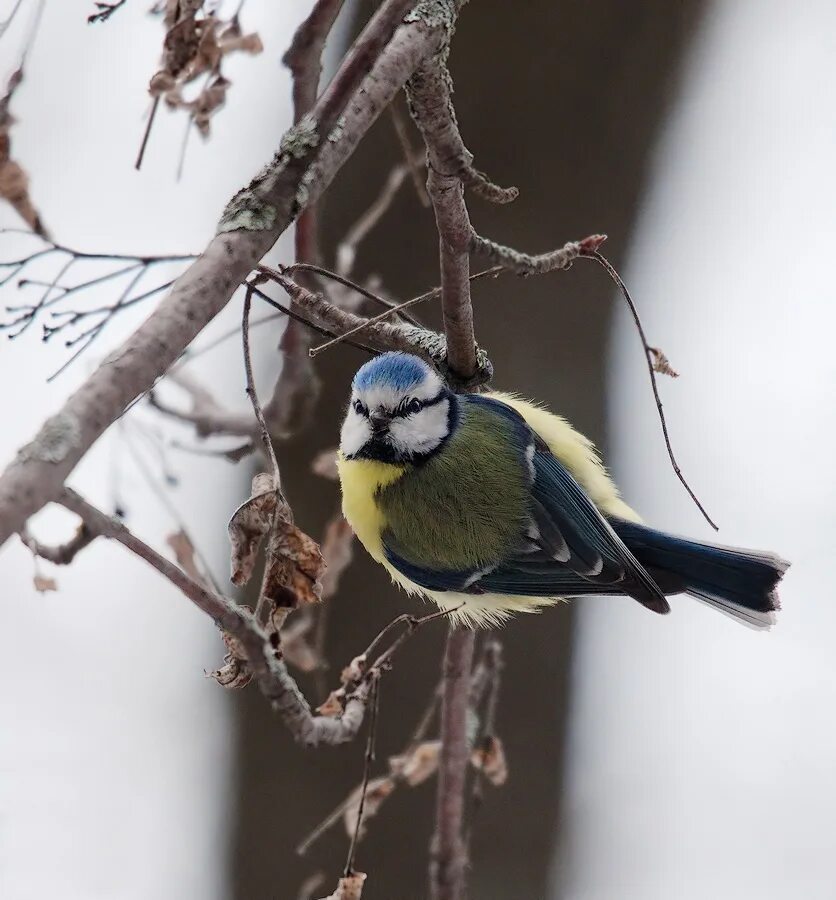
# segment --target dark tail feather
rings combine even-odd
[[[780,607],[776,587],[790,564],[773,554],[708,544],[682,538],[622,520],[612,520],[613,528],[640,562],[646,567],[665,593],[684,592],[751,627],[768,628],[774,623],[775,613]]]

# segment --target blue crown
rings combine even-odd
[[[388,386],[399,392],[405,392],[421,383],[430,371],[429,366],[417,357],[401,352],[386,352],[364,364],[355,375],[353,383],[357,390],[364,391],[377,386]]]

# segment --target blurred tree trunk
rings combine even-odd
[[[483,233],[524,250],[541,251],[599,230],[611,236],[604,250],[617,266],[623,258],[658,128],[675,88],[678,67],[702,5],[699,0],[583,3],[539,0],[510,5],[500,0],[481,0],[464,9],[451,56],[459,121],[477,165],[501,184],[518,184],[522,196],[509,207],[492,207],[473,197],[469,203],[475,226]],[[503,630],[506,665],[498,722],[510,764],[509,782],[499,791],[489,789],[475,826],[472,854],[471,896],[480,900],[544,898],[559,814],[564,720],[571,646],[571,608],[561,607],[537,617],[520,617]],[[240,781],[237,789],[234,857],[236,897],[245,900],[294,898],[305,876],[318,868],[327,869],[330,885],[344,857],[347,839],[339,828],[313,848],[305,861],[294,855],[295,844],[358,783],[362,769],[362,744],[336,749],[300,752],[254,690],[239,702]],[[477,337],[489,350],[496,369],[495,386],[538,398],[563,414],[600,444],[604,444],[602,391],[611,297],[610,285],[598,268],[580,261],[570,272],[523,280],[507,276],[474,288]],[[371,823],[358,855],[358,867],[369,872],[364,899],[407,900],[425,896],[428,840],[432,830],[433,786],[394,795]],[[288,495],[302,527],[317,536],[338,504],[337,487],[309,473],[315,452],[335,445],[350,378],[364,357],[350,348],[337,348],[317,360],[323,387],[314,427],[279,452]],[[438,283],[436,235],[431,211],[420,206],[411,187],[405,187],[383,226],[370,239],[360,262],[360,271],[380,273],[388,290],[405,298]],[[329,684],[336,684],[339,670],[392,615],[414,607],[360,551],[329,611]],[[404,650],[382,685],[378,767],[405,742],[437,682],[445,628],[422,631]],[[346,228],[373,197],[400,153],[389,118],[384,115],[326,197],[321,218],[326,259]],[[438,322],[438,310],[424,310],[427,320]]]

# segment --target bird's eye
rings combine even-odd
[[[422,401],[417,398],[411,398],[406,405],[406,411],[410,414],[419,412],[423,407]]]
[[[367,411],[365,405],[358,399],[353,402],[353,407],[356,412],[361,415],[365,415]]]

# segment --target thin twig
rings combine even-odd
[[[244,363],[246,379],[246,392],[251,402],[254,413],[261,429],[261,438],[271,464],[275,489],[282,500],[281,481],[278,463],[269,430],[257,396],[253,375],[249,341],[249,319],[252,297],[254,289],[252,284],[247,283],[243,307],[242,336]]]
[[[378,716],[379,712],[380,676],[377,674],[372,676],[372,684],[370,700],[371,709],[364,763],[363,778],[355,828],[351,840],[343,873],[343,877],[348,877],[354,873],[354,862],[356,849],[361,831],[365,804],[372,764],[375,759],[375,746]]]
[[[404,159],[404,163],[408,169],[419,201],[424,208],[429,208],[431,204],[425,185],[421,178],[421,171],[423,167],[424,155],[416,155],[412,147],[407,130],[406,120],[397,104],[393,102],[389,108],[390,116]]]
[[[374,324],[382,321],[395,314],[401,314],[403,310],[428,300],[436,299],[442,295],[442,287],[436,287],[414,298],[392,306],[383,312],[366,320],[360,324],[350,329],[322,344],[310,349],[310,355],[314,357],[336,344],[344,342],[348,338]],[[471,282],[501,274],[504,270],[502,266],[495,266],[491,268],[469,275],[469,281]]]
[[[135,163],[135,170],[140,171],[146,149],[161,97],[161,95],[154,96],[154,99],[149,114]]]
[[[314,715],[282,660],[277,658],[271,647],[266,633],[247,609],[236,605],[221,595],[198,583],[176,565],[139,539],[120,521],[101,512],[69,488],[65,488],[58,499],[59,503],[78,515],[91,531],[97,535],[115,540],[148,563],[170,581],[195,605],[214,620],[218,627],[238,640],[247,655],[247,662],[256,676],[259,687],[297,740],[305,745],[338,744],[353,739],[362,724],[371,686],[369,679],[360,682],[347,699],[342,716],[330,717]]]
[[[407,162],[394,167],[381,188],[379,194],[368,208],[348,230],[336,249],[336,269],[342,275],[347,275],[353,271],[359,247],[368,234],[380,221],[390,208],[409,172],[413,170]],[[422,169],[424,165],[422,157],[415,157]],[[426,200],[426,190],[421,186],[422,194]]]
[[[65,543],[57,546],[51,546],[43,544],[36,539],[25,529],[20,534],[21,540],[32,553],[56,565],[69,565],[80,551],[89,545],[95,539],[95,534],[90,531],[83,521],[73,537]]]
[[[650,347],[636,306],[625,284],[616,270],[604,256],[596,250],[588,256],[602,266],[616,285],[627,303],[642,343],[653,393],[669,459],[676,475],[709,525],[717,532],[719,529],[685,478],[677,462],[668,431],[666,419],[658,387],[654,362],[654,348]]]
[[[346,276],[318,265],[298,262],[284,268],[285,272],[291,274],[298,271],[310,272],[331,280],[388,309],[393,312],[397,311],[398,305],[392,301],[372,291],[368,288],[353,281]],[[421,324],[408,315],[403,315],[403,318],[415,325]],[[262,266],[256,267],[261,270]]]

